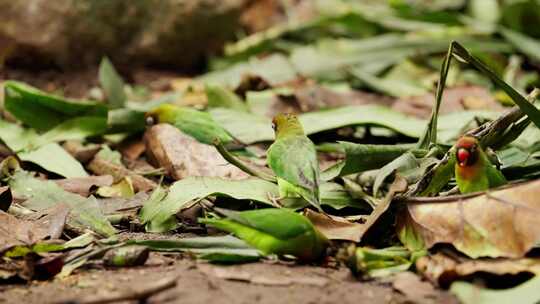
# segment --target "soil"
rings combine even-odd
[[[342,304],[381,303],[406,303],[410,302],[405,296],[394,290],[388,281],[359,281],[345,268],[334,269],[306,265],[302,266],[279,263],[263,262],[230,266],[219,266],[184,258],[177,258],[153,253],[145,266],[121,269],[83,269],[69,277],[48,282],[33,281],[27,285],[6,285],[0,287],[0,303],[88,303],[97,299],[105,299],[116,293],[133,292],[160,280],[177,278],[177,286],[160,292],[148,298],[147,303],[275,303],[338,303]],[[453,297],[442,290],[437,298],[426,299],[426,303],[458,303]],[[136,303],[134,300],[114,303]],[[256,282],[249,282],[249,277]]]

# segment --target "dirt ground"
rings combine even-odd
[[[147,299],[147,303],[325,303],[357,304],[364,303],[411,303],[408,298],[392,288],[391,283],[372,281],[359,281],[345,268],[336,269],[319,267],[276,264],[268,262],[229,266],[218,266],[185,258],[179,259],[158,254],[153,254],[145,266],[126,269],[104,269],[82,270],[69,277],[48,282],[33,282],[28,285],[5,285],[0,287],[0,303],[100,303],[116,295],[131,294],[135,291],[140,291],[157,283],[176,279],[176,286],[155,294]],[[442,290],[436,298],[426,298],[424,303],[458,303],[453,297]],[[137,301],[121,301],[113,303],[137,303]]]

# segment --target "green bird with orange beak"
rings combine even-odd
[[[469,136],[463,136],[457,141],[455,154],[456,158],[455,173],[457,184],[461,194],[483,191],[506,184],[507,180],[504,176],[492,163],[476,138]]]

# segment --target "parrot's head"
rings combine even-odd
[[[305,135],[301,124],[297,116],[293,114],[277,114],[272,121],[272,126],[275,132],[277,138],[289,136],[300,135]]]
[[[178,107],[174,105],[170,104],[162,104],[145,113],[145,118],[147,125],[152,125],[160,123],[170,122],[174,116],[175,111],[177,111]]]
[[[479,149],[481,149],[478,141],[476,138],[469,136],[463,136],[457,141],[456,146],[456,156],[457,162],[460,167],[466,167],[473,166],[479,158]]]

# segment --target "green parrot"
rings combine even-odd
[[[300,260],[306,262],[314,261],[323,257],[329,243],[328,239],[315,228],[308,218],[291,210],[282,208],[271,208],[239,212],[215,208],[220,213],[222,213],[227,217],[223,219],[207,218],[200,218],[198,222],[206,224],[231,233],[242,239],[249,244],[266,254],[291,255],[296,257]]]
[[[507,182],[503,174],[492,164],[487,155],[483,150],[476,138],[469,136],[463,136],[456,142],[456,156],[455,175],[459,190],[462,194],[488,190],[487,189],[500,186]]]
[[[147,113],[146,115],[147,121],[151,120],[150,123],[168,123],[173,125],[185,133],[191,136],[200,142],[211,145],[214,144],[216,139],[225,145],[236,141],[224,128],[214,121],[212,117],[209,113],[197,110],[192,108],[179,106],[171,104],[161,104]]]
[[[320,211],[320,194],[319,190],[320,180],[320,173],[315,146],[311,140],[305,135],[301,124],[296,116],[291,114],[279,114],[273,120],[273,126],[275,133],[275,141],[270,147],[267,152],[267,163],[276,175],[280,194],[280,198],[293,197],[299,196],[303,198]]]

